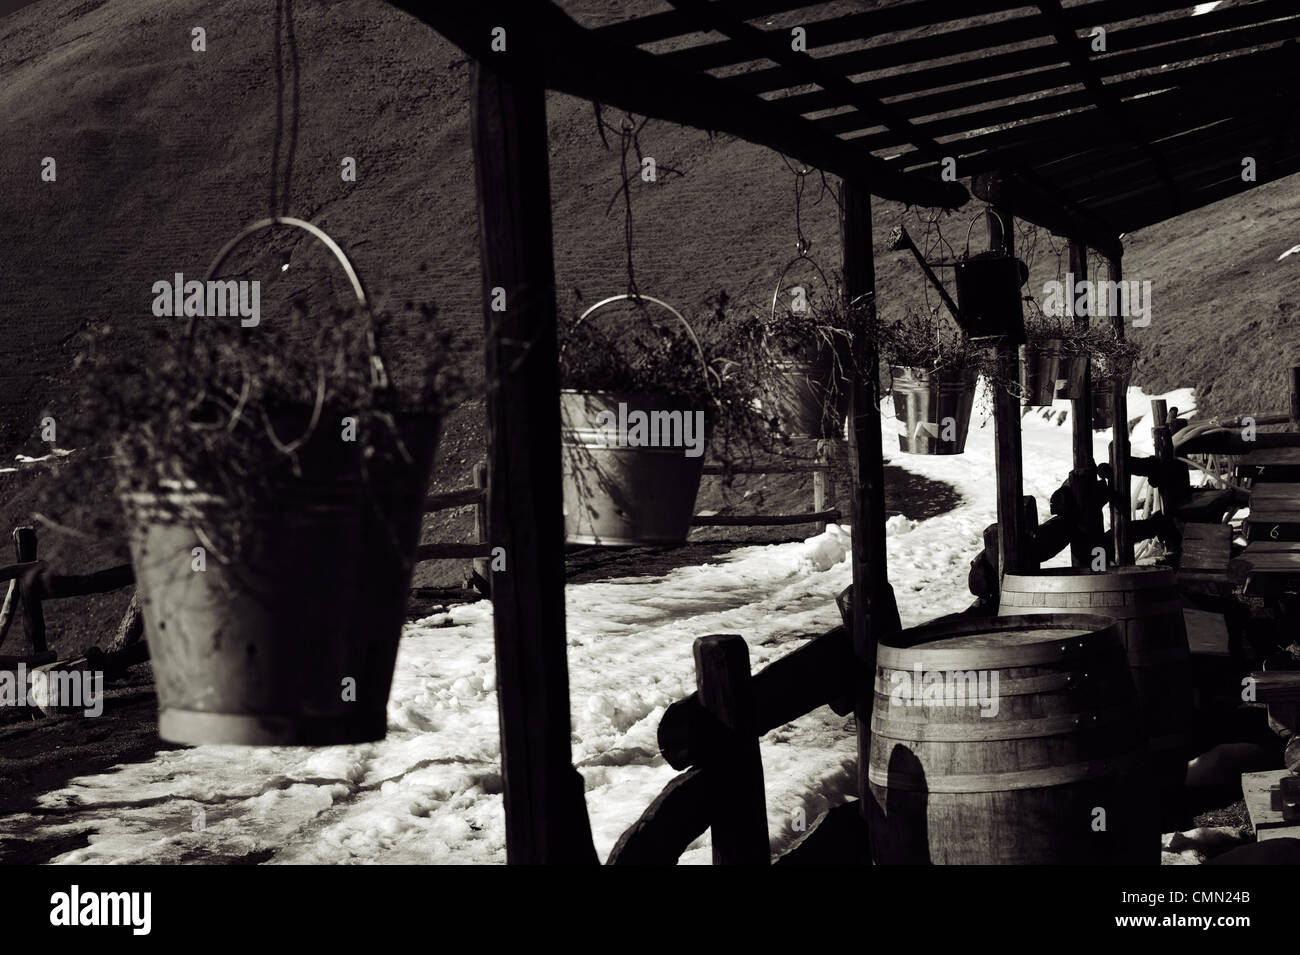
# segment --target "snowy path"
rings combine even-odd
[[[150,760],[79,778],[41,798],[42,815],[19,815],[0,820],[0,844],[40,829],[43,838],[83,833],[90,844],[56,858],[63,863],[120,863],[255,859],[278,863],[460,863],[505,861],[490,604],[480,602],[406,627],[389,706],[389,737],[381,743],[320,749],[205,747],[161,751]],[[755,670],[839,621],[833,597],[851,581],[846,532],[834,527],[808,542],[739,548],[714,564],[680,568],[664,575],[572,585],[567,590],[574,761],[584,776],[596,847],[602,858],[674,773],[658,756],[654,733],[665,706],[695,689],[691,642],[703,633],[734,632],[746,636]],[[965,455],[944,458],[901,455],[888,419],[883,444],[889,462],[955,486],[964,501],[951,512],[917,524],[898,516],[890,521],[888,547],[891,575],[905,626],[961,609],[972,601],[965,587],[968,565],[995,513],[992,425],[977,411]],[[855,743],[843,720],[824,708],[765,736],[762,747],[772,848],[780,851],[798,837],[791,823],[801,811],[808,823],[854,788]],[[1045,521],[1048,498],[1070,469],[1070,430],[1035,413],[1024,418],[1025,493],[1035,495]],[[683,857],[683,862],[708,863],[707,836]],[[1149,453],[1149,421],[1134,432],[1135,453]],[[1135,390],[1130,394],[1130,414],[1145,413],[1150,401]],[[1193,405],[1188,391],[1166,396],[1186,413]],[[1108,433],[1096,434],[1098,460],[1105,460]]]

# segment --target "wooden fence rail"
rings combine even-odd
[[[673,779],[617,842],[607,864],[674,864],[684,850],[706,830],[713,829],[714,864],[769,864],[762,768],[757,743],[763,734],[827,704],[840,716],[854,711],[852,636],[840,626],[773,662],[750,677],[747,646],[739,635],[712,635],[696,640],[697,692],[669,706],[657,729],[661,753],[672,767],[687,770]]]

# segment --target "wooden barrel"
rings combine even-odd
[[[1174,571],[1164,567],[1122,567],[1098,574],[1081,569],[1053,569],[1020,575],[1006,574],[1003,579],[999,613],[1008,616],[1053,612],[1101,614],[1119,620],[1133,678],[1142,705],[1143,723],[1164,802],[1172,809],[1181,799],[1188,760],[1192,755],[1190,734],[1194,713],[1193,683],[1186,627]]]
[[[871,850],[876,864],[1159,864],[1160,832],[1144,741],[1137,725],[1138,699],[1127,666],[1119,624],[1108,618],[1085,615],[1042,614],[1022,617],[950,618],[904,632],[878,649],[869,769]]]

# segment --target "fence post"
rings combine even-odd
[[[769,865],[770,858],[763,774],[757,729],[757,714],[748,658],[748,648],[742,636],[731,634],[701,636],[694,643],[698,697],[701,705],[722,728],[717,749],[709,754],[708,764],[713,860],[715,865]]]
[[[1156,494],[1161,513],[1168,513],[1170,499],[1168,482],[1171,477],[1171,466],[1173,462],[1173,453],[1170,430],[1167,421],[1168,415],[1166,399],[1151,399],[1153,453],[1157,460]]]
[[[488,480],[488,470],[486,461],[480,461],[474,466],[473,473],[474,488],[484,490],[484,497],[477,503],[475,511],[478,543],[487,543],[489,539],[486,492]],[[472,560],[473,584],[484,596],[491,598],[491,558],[479,557]]]
[[[45,623],[39,587],[33,576],[20,579],[18,592],[23,612],[24,627],[34,653],[41,653],[47,650]],[[16,527],[13,534],[17,562],[28,562],[37,560],[37,540],[35,528],[30,526]]]
[[[826,439],[819,439],[817,443],[816,463],[821,467],[813,471],[814,496],[813,509],[814,513],[820,513],[834,506],[835,500],[835,489],[833,469],[834,442]],[[819,524],[820,532],[824,533],[827,525],[823,522]]]

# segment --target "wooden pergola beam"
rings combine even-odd
[[[793,50],[788,36],[773,36],[740,20],[720,16],[715,5],[707,0],[667,0],[671,5],[685,13],[702,26],[730,37],[753,59],[764,58],[783,65],[797,72],[806,82],[818,85],[834,95],[842,105],[852,106],[863,116],[889,129],[912,144],[922,153],[937,161],[946,155],[937,142],[920,132],[914,124],[894,109],[868,94],[865,88],[852,82],[844,75],[826,68],[807,53]]]
[[[813,167],[858,182],[880,197],[928,207],[958,208],[970,198],[962,184],[903,172],[851,143],[819,131],[802,118],[754,96],[744,94],[711,75],[681,72],[666,65],[662,58],[633,47],[601,42],[551,3],[534,0],[524,7],[501,0],[477,0],[470,4],[428,5],[417,0],[391,0],[393,4],[433,27],[475,59],[490,63],[506,75],[518,75],[522,58],[492,50],[494,28],[505,28],[507,51],[525,45],[536,53],[535,65],[522,78],[545,87],[643,115],[704,129],[729,133],[790,155]]]
[[[973,107],[981,103],[1027,95],[1067,86],[1073,82],[1072,68],[1060,64],[1055,47],[1046,45],[881,76],[860,82],[873,97],[907,97],[893,104],[914,117]],[[1281,20],[1260,23],[1242,14],[1270,7],[1279,12],[1289,0],[1266,0],[1257,6],[1224,8],[1221,12],[1228,20],[1215,21],[1221,32],[1204,33],[1204,17],[1187,17],[1127,28],[1122,36],[1127,49],[1110,53],[1092,63],[1095,72],[1104,78],[1152,69],[1152,51],[1142,47],[1159,43],[1162,63],[1174,64],[1277,42],[1296,36],[1300,26],[1300,14]],[[838,99],[821,89],[785,97],[782,104],[799,113],[810,113],[839,106]]]
[[[1102,81],[1090,60],[1085,43],[1075,34],[1075,28],[1067,19],[1059,0],[1037,0],[1037,5],[1050,25],[1052,33],[1084,86],[1093,97],[1098,107],[1113,120],[1121,134],[1131,142],[1147,157],[1176,203],[1180,188],[1169,170],[1166,160],[1136,128],[1130,120],[1118,95]]]
[[[972,191],[978,197],[1013,216],[1038,225],[1056,234],[1071,237],[1083,242],[1110,258],[1122,255],[1122,244],[1118,238],[1084,210],[1072,210],[1055,195],[1028,181],[1024,176],[1013,173],[990,173],[975,176],[972,181]]]

